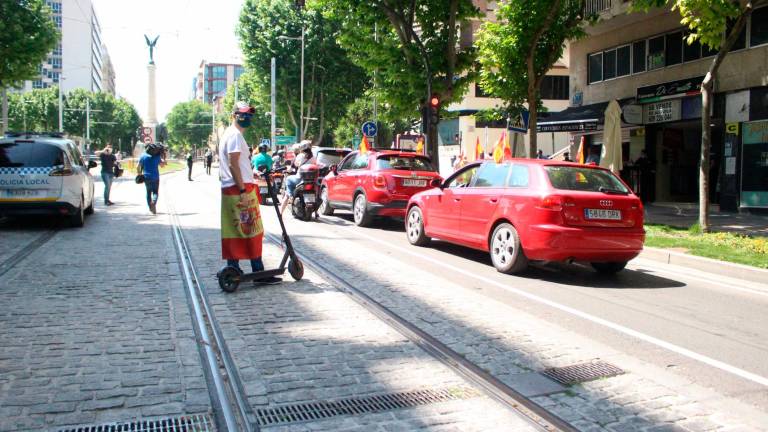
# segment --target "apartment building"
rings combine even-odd
[[[94,10],[91,0],[46,0],[46,4],[51,8],[56,25],[61,33],[61,40],[43,63],[38,67],[39,77],[25,83],[22,91],[38,88],[45,88],[60,84],[64,92],[77,88],[82,88],[92,91],[102,91],[104,86],[103,59],[103,44],[101,38],[101,27],[97,16]]]
[[[587,29],[588,37],[570,44],[570,107],[541,122],[539,131],[568,132],[573,150],[583,141],[589,151],[600,153],[604,112],[609,100],[618,100],[623,108],[622,136],[625,163],[629,166],[622,174],[647,202],[697,203],[701,133],[701,107],[700,84],[717,52],[696,43],[686,43],[687,30],[680,24],[679,12],[660,8],[644,13],[630,11],[628,2],[623,0],[589,0],[587,6],[600,13],[601,21]],[[768,208],[768,58],[768,7],[755,10],[732,51],[726,57],[715,79],[712,157],[710,174],[711,200],[725,210]]]
[[[197,76],[193,81],[194,90],[194,94],[193,98],[209,104],[214,100],[214,96],[226,91],[229,85],[233,85],[244,72],[244,68],[241,64],[235,63],[213,62],[202,60],[200,64]]]

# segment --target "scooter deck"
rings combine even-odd
[[[242,274],[239,278],[239,282],[244,282],[256,280],[265,279],[271,277],[283,275],[286,270],[285,266],[280,268],[267,270],[256,272]]]

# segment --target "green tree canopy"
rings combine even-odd
[[[167,118],[166,124],[168,131],[168,143],[171,150],[176,153],[187,151],[193,148],[202,146],[212,132],[211,121],[211,106],[197,100],[192,101],[179,103],[173,107]]]
[[[509,112],[519,111],[523,104],[527,103],[530,113],[529,121],[530,141],[529,157],[535,157],[537,149],[536,137],[537,121],[537,114],[541,101],[539,89],[543,78],[558,59],[562,56],[566,41],[581,37],[584,33],[581,24],[584,20],[583,11],[583,1],[571,0],[542,0],[534,2],[510,1],[501,3],[496,13],[497,21],[486,21],[482,26],[477,39],[478,57],[481,66],[480,75],[480,84],[488,93],[503,100],[506,105],[505,109]]]
[[[49,132],[58,130],[58,87],[52,87],[44,89],[36,89],[28,92],[20,93],[9,93],[9,129],[20,131],[26,130],[31,131]]]
[[[37,67],[54,48],[59,38],[59,34],[52,19],[50,10],[43,0],[1,0],[0,5],[0,70],[0,88],[5,88],[24,80],[30,79],[37,75]]]

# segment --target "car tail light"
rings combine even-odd
[[[386,179],[384,175],[379,174],[374,177],[374,186],[380,188],[385,188],[387,184]]]
[[[557,195],[551,195],[547,196],[543,196],[539,204],[539,208],[555,211],[561,211],[563,207],[564,203],[564,197]]]
[[[303,189],[308,191],[309,190],[313,190],[314,186],[314,184],[312,183],[306,183],[303,185]]]
[[[74,174],[74,172],[71,168],[63,167],[58,167],[53,169],[49,172],[49,176],[69,176]]]

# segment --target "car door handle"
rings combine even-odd
[[[498,202],[498,198],[489,198],[489,201],[492,203],[496,203]]]
[[[459,198],[454,198],[455,203],[456,202],[460,202],[462,200]]]

